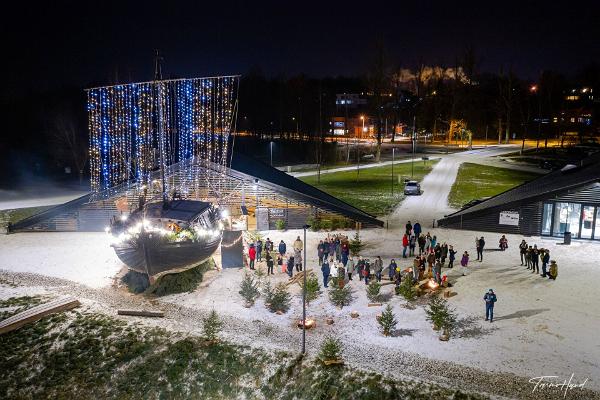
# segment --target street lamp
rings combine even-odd
[[[270,165],[273,166],[273,146],[274,142],[272,141],[270,141]]]
[[[303,282],[302,297],[303,307],[302,330],[302,355],[306,354],[306,321],[306,276],[307,272],[306,265],[306,250],[307,246],[306,235],[307,229],[310,228],[310,225],[303,225],[304,235],[304,242],[303,246],[304,250],[303,267]]]
[[[536,152],[539,148],[539,144],[541,127],[541,104],[540,97],[538,91],[538,86],[534,84],[530,87],[530,91],[531,93],[536,95],[538,102],[538,127],[536,141]]]
[[[395,151],[396,147],[393,147],[392,150],[392,163],[391,174],[392,180],[391,185],[392,183],[391,189],[391,193],[393,198],[394,192],[394,169]]]
[[[362,134],[366,133],[365,132],[365,118],[366,117],[362,116],[360,118],[362,121]]]

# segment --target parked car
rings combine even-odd
[[[421,193],[420,184],[416,181],[410,180],[412,181],[406,181],[405,183],[404,194],[407,195],[420,195]]]

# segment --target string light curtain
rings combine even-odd
[[[227,162],[228,144],[233,122],[239,75],[205,78],[166,80],[101,87],[88,89],[88,125],[90,136],[89,148],[92,190],[99,191],[127,182],[148,183],[149,172],[186,159],[197,157],[225,166]],[[196,179],[190,175],[189,180]]]

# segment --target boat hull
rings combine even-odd
[[[151,281],[155,280],[165,274],[181,272],[190,268],[197,266],[210,258],[218,248],[221,242],[221,235],[197,242],[188,241],[180,242],[164,242],[149,235],[140,240],[133,242],[129,241],[125,243],[112,245],[119,259],[131,269],[148,275]]]

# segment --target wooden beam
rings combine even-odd
[[[72,297],[65,297],[42,304],[12,316],[0,322],[0,334],[6,333],[17,329],[29,323],[35,322],[48,315],[64,311],[70,310],[77,307],[81,304],[78,300]]]

